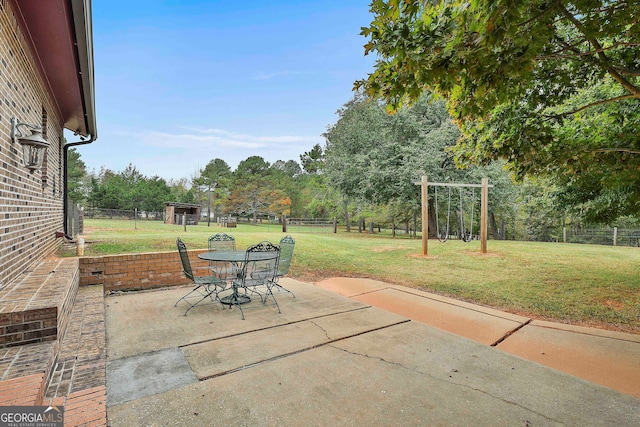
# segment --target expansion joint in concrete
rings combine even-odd
[[[260,361],[246,365],[230,370],[199,378],[199,381],[205,381],[214,378],[233,373],[264,364],[302,353],[311,350],[327,346],[334,348],[331,344],[344,340],[362,335],[384,329],[406,323],[411,321],[408,319],[399,322],[387,325],[335,339],[330,339],[326,342],[279,355],[271,358],[264,359]]]

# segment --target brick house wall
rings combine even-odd
[[[22,272],[45,258],[57,249],[59,242],[55,237],[55,232],[63,228],[63,158],[63,127],[52,97],[37,67],[34,56],[17,21],[11,2],[7,0],[0,0],[0,286],[13,280]],[[21,145],[11,143],[11,117],[30,124],[43,125],[43,135],[50,143],[42,169],[31,173],[23,166]]]

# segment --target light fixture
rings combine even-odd
[[[16,118],[11,118],[12,128],[11,136],[14,143],[18,143],[22,145],[23,153],[23,160],[26,166],[30,171],[32,173],[41,167],[46,149],[50,145],[42,136],[42,128],[39,126],[22,123]],[[30,134],[26,134],[21,131],[19,127],[25,127],[29,129]]]

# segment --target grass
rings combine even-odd
[[[336,276],[366,277],[434,292],[510,312],[547,320],[601,327],[640,334],[640,248],[550,243],[501,241],[488,241],[488,254],[480,254],[480,242],[449,241],[443,244],[435,240],[429,240],[429,257],[421,257],[421,241],[417,239],[366,234],[355,231],[317,234],[290,232],[297,241],[291,269],[291,277],[309,281]],[[261,240],[278,241],[283,234],[279,228],[241,224],[236,228],[227,229],[214,225],[188,226],[185,233],[183,226],[169,225],[154,221],[135,222],[123,220],[85,220],[86,255],[166,251],[175,251],[175,239],[180,235],[190,249],[205,248],[210,235],[221,230],[233,234],[240,249]]]

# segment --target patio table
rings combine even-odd
[[[233,251],[213,251],[205,252],[197,256],[201,259],[209,261],[228,262],[232,264],[236,269],[238,273],[238,279],[242,279],[242,275],[244,271],[243,265],[247,262],[271,260],[277,258],[279,254],[278,252],[250,252],[248,259],[246,250],[237,250]],[[237,287],[234,286],[232,294],[220,299],[223,304],[242,304],[250,302],[251,298],[247,295],[240,295],[237,291]]]

